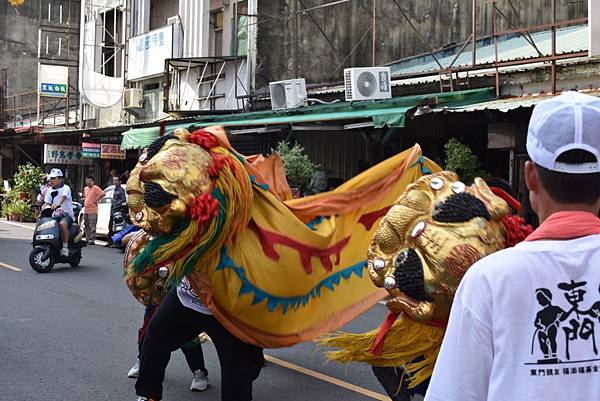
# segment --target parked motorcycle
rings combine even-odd
[[[79,226],[75,223],[70,227],[68,248],[69,250],[69,257],[60,256],[62,245],[59,223],[56,218],[52,217],[52,210],[50,206],[47,206],[42,209],[33,234],[33,249],[30,254],[29,261],[32,268],[39,273],[47,273],[51,271],[56,263],[67,263],[74,267],[79,266],[82,256],[81,249],[86,245],[82,238]]]

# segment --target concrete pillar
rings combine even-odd
[[[596,0],[588,0],[588,11],[589,43],[589,57],[600,56],[600,3]]]
[[[180,0],[179,5],[179,14],[181,18],[184,36],[183,57],[204,57],[209,56],[209,36],[210,14],[210,0]]]

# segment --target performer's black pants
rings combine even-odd
[[[203,332],[207,333],[213,342],[217,351],[221,366],[221,401],[252,401],[252,383],[258,376],[263,363],[262,349],[243,342],[227,331],[213,316],[200,313],[183,306],[179,300],[175,288],[168,293],[156,312],[151,321],[143,343],[139,376],[135,386],[137,395],[158,400],[162,399],[162,386],[166,367],[169,361],[171,352],[177,349]]]
[[[204,360],[202,346],[200,342],[191,341],[183,345],[181,348],[188,365],[193,374],[196,370],[201,370],[206,375],[208,375]],[[138,347],[138,359],[141,359],[142,350],[146,327],[145,328],[146,318],[150,320],[152,315],[157,307],[158,306],[151,306],[146,308],[144,319],[144,326],[139,330]]]
[[[372,370],[380,383],[388,394],[392,401],[409,401],[417,394],[425,395],[429,384],[429,379],[412,389],[408,389],[408,375],[400,368],[372,366]]]

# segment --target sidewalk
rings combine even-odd
[[[33,230],[35,227],[36,223],[34,222],[23,222],[9,221],[5,218],[0,218],[0,222],[19,227],[27,228]]]

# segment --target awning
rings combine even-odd
[[[460,106],[439,106],[431,109],[434,112],[472,112],[488,110],[496,111],[505,113],[520,108],[531,108],[544,101],[556,96],[548,93],[539,93],[541,94],[536,94],[492,100]],[[594,89],[592,90],[583,90],[579,93],[589,94],[587,95],[600,97],[600,89]]]
[[[146,128],[133,128],[127,131],[122,134],[123,138],[122,137],[121,148],[122,150],[131,149],[142,149],[147,147],[155,140],[159,137],[160,133],[160,127],[148,127]]]
[[[352,121],[371,120],[375,128],[394,127],[404,127],[406,114],[410,110],[423,104],[434,104],[438,106],[446,106],[457,107],[489,100],[494,98],[494,88],[484,88],[460,91],[400,97],[385,100],[354,102],[341,102],[330,104],[322,104],[294,109],[279,111],[268,110],[256,112],[225,115],[217,115],[197,117],[194,123],[190,123],[166,126],[167,133],[181,127],[221,125],[229,127],[241,127],[262,126],[349,120]],[[159,136],[160,128],[158,127],[132,129],[123,134],[122,149],[133,148],[139,148],[147,146]]]

